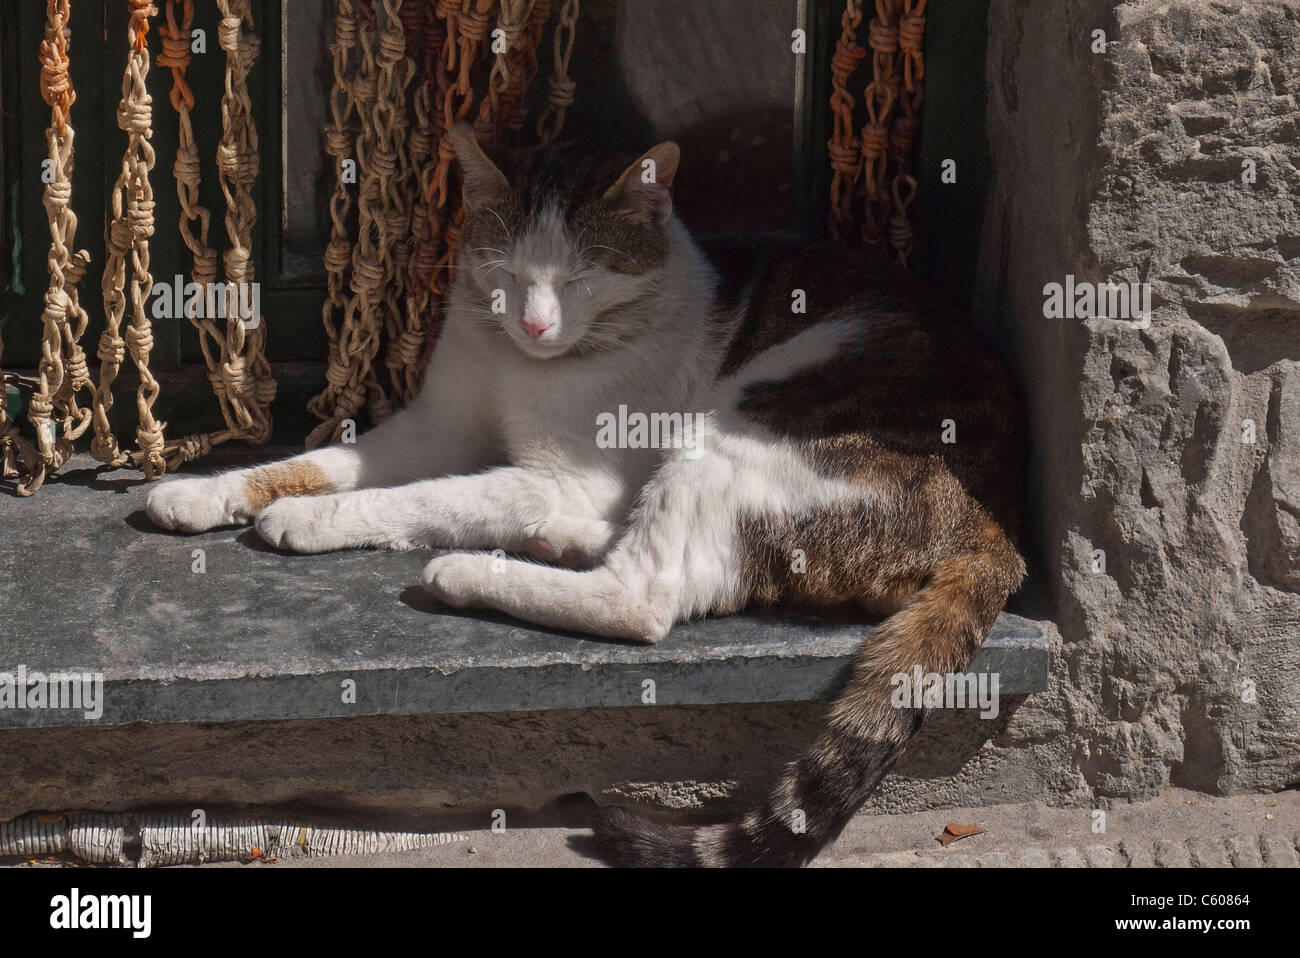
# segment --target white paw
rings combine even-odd
[[[232,525],[239,521],[221,477],[210,477],[172,480],[153,487],[148,493],[145,508],[151,520],[162,529],[187,533],[199,533],[216,527]]]
[[[425,568],[422,574],[422,583],[439,601],[456,608],[467,608],[482,607],[488,590],[489,577],[499,574],[496,564],[507,561],[491,555],[469,554],[452,554],[432,560]]]
[[[267,506],[256,519],[256,532],[267,544],[281,550],[306,554],[322,552],[343,547],[332,532],[333,505],[326,497],[288,497],[276,501]]]
[[[564,516],[555,516],[530,525],[526,530],[528,536],[523,547],[532,555],[547,562],[555,562],[570,568],[589,568],[598,564],[611,545],[615,527],[603,520]]]

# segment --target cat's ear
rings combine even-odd
[[[467,206],[472,210],[477,210],[500,200],[510,191],[507,179],[482,150],[478,143],[473,127],[466,121],[455,123],[447,132],[448,137],[455,149],[462,182],[462,191]]]
[[[676,143],[666,140],[651,148],[627,168],[612,187],[602,197],[603,201],[622,208],[657,226],[666,224],[672,212],[671,190],[680,159],[680,150]]]

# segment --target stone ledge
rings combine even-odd
[[[654,680],[656,705],[802,701],[825,697],[834,689],[853,650],[871,627],[854,621],[756,613],[684,624],[652,648],[521,626],[505,616],[448,614],[415,585],[429,553],[348,552],[306,557],[275,554],[248,529],[223,530],[192,537],[158,533],[141,512],[146,487],[133,472],[100,472],[88,457],[78,457],[32,499],[0,499],[4,521],[0,539],[0,670],[89,671],[105,675],[103,715],[88,721],[80,711],[0,709],[0,728],[196,722],[641,706],[644,680]],[[1034,621],[1004,613],[971,669],[999,673],[1000,694],[1022,694],[1047,688],[1049,643]],[[194,549],[204,549],[205,574],[191,572]],[[355,703],[343,701],[342,682],[356,681]],[[248,455],[232,449],[221,457],[228,466]]]

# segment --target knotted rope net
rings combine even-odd
[[[907,212],[916,195],[917,183],[911,172],[923,93],[924,62],[922,53],[926,0],[875,0],[876,14],[867,26],[872,76],[863,93],[867,123],[855,134],[854,97],[848,90],[855,70],[868,52],[857,43],[857,32],[863,16],[861,0],[846,0],[840,35],[831,63],[833,134],[827,148],[832,172],[827,230],[836,241],[849,242],[855,224],[854,199],[860,202],[859,238],[864,246],[886,256],[893,255],[906,267],[916,242]]]
[[[38,441],[26,442],[0,402],[0,443],[5,477],[19,477],[19,493],[30,494],[72,454],[74,441],[93,427],[91,453],[110,467],[135,466],[152,480],[234,438],[262,444],[270,438],[276,384],[265,356],[267,327],[261,315],[244,315],[242,291],[254,285],[252,239],[258,213],[252,194],[261,166],[248,77],[261,52],[249,0],[214,0],[220,16],[219,43],[227,58],[216,164],[230,246],[220,257],[210,241],[212,213],[199,202],[203,168],[195,135],[195,94],[188,82],[195,0],[162,0],[158,65],[171,70],[170,101],[177,121],[178,147],[172,168],[180,212],[178,233],[191,259],[190,280],[203,296],[184,295],[186,316],[195,330],[226,428],[170,440],[153,412],[161,387],[149,367],[154,338],[146,306],[153,289],[149,251],[154,232],[152,101],[147,89],[150,21],[160,13],[153,0],[128,0],[127,56],[116,120],[127,141],[112,193],[102,280],[105,324],[97,346],[98,376],[93,384],[80,343],[89,319],[77,296],[90,256],[74,249],[77,220],[70,206],[74,132],[68,118],[75,94],[68,70],[70,0],[47,0],[47,29],[41,52],[41,90],[53,114],[48,136],[51,175],[44,194],[51,236],[41,365],[27,410]],[[525,97],[540,68],[538,54],[553,7],[552,0],[338,0],[330,51],[334,74],[324,143],[337,175],[329,204],[331,235],[325,254],[327,290],[322,316],[330,346],[325,388],[308,406],[321,421],[307,438],[308,448],[339,438],[346,423],[364,411],[377,422],[414,396],[436,338],[442,300],[449,285],[465,207],[452,173],[454,154],[446,130],[471,116],[483,143],[517,146],[525,126]],[[558,137],[577,88],[569,74],[580,4],[564,0],[553,31],[554,66],[537,132],[543,143]],[[135,448],[123,449],[111,426],[115,382],[128,357],[137,373]],[[473,71],[487,58],[489,64],[477,113]],[[90,409],[78,404],[77,393],[91,389]]]
[[[160,389],[148,366],[153,343],[152,327],[144,306],[152,289],[149,241],[154,232],[154,203],[150,175],[156,158],[151,144],[152,100],[145,87],[151,61],[147,43],[150,17],[158,12],[149,0],[127,0],[130,12],[128,27],[129,50],[116,123],[129,139],[112,193],[112,216],[106,241],[106,260],[102,281],[106,327],[99,340],[98,353],[101,364],[94,399],[94,436],[90,450],[98,460],[115,467],[134,463],[153,479],[165,472],[163,426],[153,418],[152,409]],[[114,403],[112,387],[128,351],[139,377],[136,396],[139,417],[135,453],[123,452],[110,426],[109,415]],[[124,338],[122,328],[129,300],[131,313]]]
[[[321,316],[330,346],[325,388],[307,407],[322,421],[307,437],[308,449],[336,440],[363,410],[378,422],[415,394],[438,330],[437,312],[450,282],[464,206],[452,174],[455,153],[446,130],[473,115],[476,132],[484,144],[517,144],[525,125],[524,98],[538,70],[538,51],[552,7],[550,0],[339,0],[331,53],[333,74],[325,147],[334,161],[336,180],[330,203],[331,237],[325,253],[327,295]],[[555,30],[556,57],[547,110],[539,120],[539,134],[544,140],[558,135],[575,89],[567,74],[578,10],[577,0],[566,0]],[[485,92],[475,113],[474,69],[484,56],[491,58]],[[345,174],[355,170],[355,188]],[[376,364],[385,343],[382,367]]]
[[[250,290],[254,283],[252,231],[259,214],[252,194],[260,169],[259,137],[252,115],[252,102],[247,79],[260,53],[260,40],[255,29],[250,0],[216,0],[222,16],[218,40],[226,54],[225,93],[221,101],[222,137],[216,152],[219,180],[226,207],[225,227],[232,246],[222,256],[226,297],[226,353],[219,373],[210,380],[220,400],[229,403],[242,434],[257,445],[269,440],[272,426],[270,408],[276,394],[276,384],[264,354],[267,327],[261,315],[243,316],[244,299],[241,290]],[[239,294],[239,305],[231,300]]]
[[[274,382],[261,352],[266,333],[258,317],[247,317],[224,298],[225,329],[220,328],[209,313],[204,302],[186,301],[186,316],[198,332],[208,376],[227,428],[223,430],[195,434],[168,442],[166,460],[169,470],[208,453],[212,448],[233,438],[261,444],[271,435],[270,403],[274,396]],[[251,190],[257,174],[256,131],[251,119],[246,79],[259,50],[246,4],[221,5],[222,23],[219,41],[226,54],[227,93],[222,108],[223,135],[218,159],[223,192],[228,204],[227,223],[235,240],[234,257],[226,262],[227,276],[240,275],[251,283],[251,268],[246,266],[256,212],[251,203]],[[213,289],[218,277],[218,252],[208,242],[212,213],[199,203],[201,164],[193,128],[194,94],[188,83],[194,15],[193,0],[166,0],[166,21],[160,28],[163,50],[157,64],[172,68],[171,102],[178,120],[178,148],[173,168],[180,210],[179,233],[192,258],[191,281],[199,291]],[[256,323],[251,336],[245,326]]]
[[[77,293],[90,259],[84,250],[74,251],[77,220],[70,206],[74,132],[68,118],[76,97],[68,71],[70,0],[47,0],[47,31],[41,49],[41,91],[52,112],[47,138],[50,174],[44,197],[51,235],[40,369],[28,412],[37,444],[25,442],[0,401],[0,443],[5,477],[19,476],[18,492],[29,495],[67,459],[76,439],[93,426],[92,454],[112,466],[135,465],[153,479],[233,438],[261,444],[269,439],[276,384],[265,356],[267,329],[262,316],[242,316],[239,290],[253,285],[252,233],[258,214],[252,195],[261,165],[248,76],[261,51],[249,0],[216,0],[226,64],[217,165],[230,247],[220,257],[225,284],[217,283],[218,253],[209,243],[211,213],[199,203],[201,165],[194,133],[194,94],[187,81],[194,0],[166,0],[159,65],[170,69],[179,145],[173,169],[180,208],[179,234],[192,259],[191,279],[201,289],[218,288],[225,298],[216,318],[187,303],[226,428],[167,441],[153,411],[160,387],[148,366],[154,338],[145,305],[152,289],[149,244],[154,232],[152,102],[147,90],[149,24],[159,9],[149,0],[128,0],[128,55],[116,121],[128,140],[112,194],[103,279],[105,327],[98,344],[99,372],[88,410],[76,398],[92,383],[80,342],[89,320]],[[325,388],[307,406],[322,422],[306,437],[309,449],[340,438],[346,424],[364,411],[377,422],[414,396],[437,335],[439,311],[450,281],[465,207],[452,174],[454,155],[446,130],[470,117],[485,145],[518,145],[525,125],[525,97],[538,71],[538,55],[554,0],[337,0],[325,149],[333,159],[335,183],[329,202],[331,233],[324,260],[328,288],[321,315],[330,346]],[[923,96],[925,0],[875,0],[865,48],[857,42],[864,0],[846,0],[832,65],[829,232],[843,243],[853,238],[906,264],[915,244],[907,212],[917,193],[912,158]],[[535,132],[543,144],[558,138],[577,91],[570,70],[580,3],[561,0],[552,30],[552,71]],[[136,448],[123,451],[110,425],[114,383],[128,355],[138,374]],[[869,54],[872,74],[861,96],[867,122],[856,129],[851,77]],[[476,108],[475,67],[486,60],[486,79]]]
[[[5,476],[17,476],[19,494],[30,494],[72,453],[72,443],[93,424],[92,455],[112,467],[135,465],[151,479],[209,452],[215,445],[233,438],[264,443],[271,435],[270,407],[277,390],[264,354],[266,328],[260,315],[243,316],[242,305],[257,298],[243,293],[253,287],[252,232],[258,213],[252,194],[261,163],[247,80],[261,47],[248,0],[215,0],[220,17],[219,43],[226,56],[224,92],[221,102],[222,137],[215,155],[231,246],[221,258],[225,282],[218,283],[218,255],[208,242],[211,213],[198,202],[201,168],[193,127],[194,94],[187,81],[194,10],[193,0],[166,0],[166,21],[159,29],[163,49],[157,61],[172,71],[171,101],[178,118],[178,150],[173,168],[181,213],[179,227],[182,241],[193,257],[192,280],[206,295],[186,303],[187,316],[199,332],[201,348],[227,428],[168,441],[152,410],[161,389],[149,366],[154,336],[145,306],[151,293],[150,242],[154,233],[152,99],[147,90],[150,21],[159,11],[150,0],[128,0],[128,51],[116,121],[128,140],[112,193],[102,285],[106,325],[98,344],[99,369],[90,411],[77,406],[76,392],[91,382],[79,344],[88,319],[76,291],[89,259],[85,252],[70,253],[77,222],[70,208],[73,131],[67,119],[75,95],[67,68],[69,0],[48,0],[46,38],[41,51],[41,89],[54,114],[49,134],[51,172],[45,199],[52,235],[40,377],[28,411],[37,436],[37,450],[30,450],[0,409],[0,441],[4,446]],[[113,387],[128,355],[138,375],[136,449],[124,451],[112,429]],[[212,313],[225,318],[225,329],[218,328]]]
[[[91,411],[80,406],[76,395],[91,382],[81,341],[89,319],[79,300],[79,287],[90,259],[86,250],[73,251],[78,221],[71,207],[75,133],[68,120],[76,95],[69,76],[70,10],[69,0],[47,0],[45,33],[40,52],[40,87],[43,99],[51,107],[51,122],[46,132],[48,163],[43,201],[52,240],[47,260],[49,279],[42,316],[43,338],[36,388],[27,408],[38,444],[34,450],[10,423],[0,397],[0,443],[4,448],[4,475],[18,477],[17,490],[20,495],[30,495],[73,454],[73,442],[91,426]]]

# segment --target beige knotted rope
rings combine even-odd
[[[349,78],[351,107],[361,129],[353,142],[358,177],[358,220],[356,240],[350,251],[352,273],[339,327],[332,331],[326,390],[309,402],[309,410],[324,420],[307,436],[308,449],[339,438],[346,420],[353,420],[367,403],[367,381],[372,381],[371,367],[380,347],[380,308],[383,301],[385,254],[376,246],[379,229],[377,222],[386,182],[392,175],[392,166],[380,170],[373,161],[379,135],[376,129],[376,111],[381,71],[375,56],[378,23],[370,0],[358,0],[359,21],[351,12],[349,3],[341,2],[336,27],[336,43],[346,31],[359,49],[359,61],[355,74]],[[371,411],[383,417],[386,411],[377,401]],[[330,315],[326,315],[326,329],[330,331]]]
[[[225,282],[227,325],[220,372],[209,377],[219,400],[230,405],[242,437],[257,445],[269,440],[272,430],[271,407],[278,389],[264,353],[268,330],[262,315],[241,316],[241,301],[255,303],[251,294],[255,283],[252,232],[259,214],[252,194],[260,169],[259,137],[253,118],[247,79],[260,54],[260,40],[255,29],[250,0],[216,0],[220,14],[219,43],[226,56],[225,91],[221,102],[222,132],[216,155],[219,182],[226,205],[225,228],[232,246],[221,255]]]
[[[326,390],[308,402],[309,411],[326,421],[313,430],[306,440],[308,448],[339,439],[343,421],[358,410],[364,397],[358,397],[350,411],[345,403],[350,401],[349,385],[352,332],[348,325],[356,316],[348,313],[348,297],[345,291],[346,277],[352,254],[352,245],[347,226],[353,203],[346,173],[356,168],[353,150],[356,109],[355,87],[350,78],[355,75],[355,52],[358,45],[357,22],[352,0],[340,0],[335,22],[335,37],[330,49],[334,77],[329,97],[331,116],[325,128],[325,150],[334,160],[335,184],[330,200],[331,238],[326,248],[324,259],[327,277],[327,295],[322,311],[322,320],[329,342],[329,354]]]
[[[185,75],[191,60],[191,33],[194,16],[193,0],[184,0],[181,21],[177,21],[178,0],[166,0],[166,23],[159,28],[163,50],[156,63],[172,70],[171,102],[178,117],[178,148],[173,168],[180,210],[179,230],[183,243],[193,256],[191,280],[204,294],[217,280],[217,251],[208,245],[211,214],[198,200],[201,181],[201,169],[191,114],[196,100]],[[206,454],[215,446],[241,434],[239,415],[232,408],[229,396],[219,389],[217,395],[227,427],[224,431],[193,435],[167,443],[167,468],[174,470],[185,462]],[[225,338],[204,308],[190,309],[187,302],[187,317],[198,332],[210,379],[216,389],[221,370],[229,358]],[[198,236],[194,234],[193,223],[198,220]]]
[[[49,280],[42,317],[43,336],[37,386],[27,410],[37,438],[38,461],[33,461],[13,427],[0,418],[0,430],[15,449],[23,466],[17,492],[28,497],[73,454],[73,442],[91,426],[91,410],[79,407],[77,393],[91,384],[81,341],[89,319],[79,300],[79,286],[90,259],[86,250],[73,251],[78,220],[70,205],[75,133],[68,121],[76,97],[68,71],[70,5],[68,0],[47,0],[45,34],[40,53],[41,67],[40,86],[43,98],[51,108],[51,123],[46,132],[48,155],[48,178],[43,199],[52,240],[47,260]],[[10,468],[18,471],[7,453]]]
[[[409,263],[405,304],[406,327],[399,342],[389,346],[398,352],[403,366],[402,373],[394,382],[395,397],[404,403],[413,398],[421,382],[425,349],[431,342],[432,324],[425,319],[432,299],[431,277],[437,260],[441,235],[441,222],[436,204],[429,198],[438,164],[436,146],[443,133],[441,110],[434,108],[441,103],[450,79],[441,65],[447,37],[446,24],[438,17],[434,3],[421,3],[419,20],[408,21],[408,53],[418,53],[420,79],[412,98],[413,123],[408,141],[409,164],[414,173],[410,231],[414,243]],[[419,32],[418,43],[411,45],[412,32]]]
[[[508,101],[511,105],[504,122],[509,145],[513,147],[519,147],[526,120],[525,97],[539,69],[539,53],[542,37],[551,12],[551,0],[535,0],[526,28],[526,36],[518,51],[522,66],[512,74],[512,84],[508,92]]]
[[[576,34],[576,24],[580,9],[579,0],[564,0],[553,38],[553,71],[548,80],[548,103],[537,123],[537,131],[542,143],[548,144],[557,139],[563,128],[567,109],[575,102],[576,84],[568,75]]]
[[[493,31],[492,45],[501,47],[499,52],[494,52],[489,75],[487,92],[480,106],[474,126],[478,140],[483,143],[495,145],[501,142],[506,120],[512,115],[515,101],[522,92],[526,57],[523,49],[528,39],[525,30],[531,17],[535,0],[501,0],[496,27]]]
[[[112,218],[107,235],[107,254],[103,280],[106,326],[99,343],[100,373],[94,399],[94,437],[91,450],[96,459],[116,467],[133,461],[152,479],[165,472],[163,425],[155,421],[151,413],[159,388],[147,365],[153,343],[151,326],[144,306],[154,284],[149,271],[149,240],[154,231],[154,204],[149,176],[155,162],[151,141],[152,102],[145,85],[150,59],[147,44],[149,18],[158,12],[149,0],[128,0],[130,15],[128,30],[130,45],[117,117],[119,128],[128,134],[128,144],[112,194]],[[120,450],[107,416],[113,407],[112,385],[128,350],[140,377],[137,392],[138,425],[137,440],[138,451],[129,454]],[[124,340],[121,334],[127,299],[127,258],[131,260],[130,292],[131,316]]]
[[[380,321],[387,341],[384,364],[387,383],[381,382],[375,365],[371,365],[366,382],[369,397],[367,407],[373,422],[381,422],[393,413],[396,398],[405,394],[405,365],[401,349],[406,325],[405,296],[410,258],[411,214],[416,202],[414,171],[407,148],[410,123],[407,106],[407,92],[414,78],[414,62],[406,57],[407,43],[405,26],[400,17],[399,0],[380,0],[384,14],[377,56],[379,73],[375,112],[375,142],[371,158],[372,166],[378,176],[379,202],[374,216],[383,277],[380,290],[374,291],[381,303]]]
[[[828,144],[828,152],[833,173],[830,188],[830,207],[828,219],[828,230],[832,239],[843,242],[846,238],[845,231],[853,222],[851,207],[855,185],[861,172],[863,160],[853,118],[854,98],[848,89],[850,80],[866,51],[856,42],[856,32],[862,18],[861,0],[847,0],[841,20],[841,32],[831,64],[833,92],[830,101],[833,119],[833,135]]]
[[[276,387],[261,351],[266,334],[260,317],[244,317],[236,306],[241,300],[226,298],[231,286],[220,289],[221,303],[207,291],[217,292],[218,252],[207,243],[212,213],[198,202],[202,170],[191,121],[195,97],[187,81],[194,13],[193,0],[167,0],[166,22],[160,29],[164,49],[157,62],[172,69],[173,81],[170,99],[178,117],[178,148],[174,168],[180,212],[179,231],[193,258],[192,281],[200,292],[200,304],[186,299],[187,318],[198,331],[209,379],[227,427],[223,430],[192,435],[166,443],[168,468],[173,469],[210,452],[215,446],[232,439],[244,439],[258,445],[270,438],[270,407]],[[227,206],[226,226],[234,246],[224,261],[228,283],[252,283],[251,230],[257,214],[251,196],[260,163],[246,80],[260,50],[247,4],[219,4],[222,21],[218,40],[226,54],[225,93],[222,103],[222,135],[217,158],[220,179]],[[208,311],[208,305],[223,307],[226,328],[222,330]],[[177,5],[183,2],[181,18],[177,21]],[[196,220],[200,228],[197,237],[192,226]]]
[[[333,51],[334,77],[326,139],[339,176],[331,203],[332,237],[325,256],[330,292],[322,314],[331,348],[324,391],[309,402],[309,410],[323,421],[307,436],[308,449],[339,438],[345,421],[352,419],[365,407],[376,422],[391,414],[394,401],[414,394],[431,339],[421,317],[431,298],[445,290],[464,206],[451,207],[450,167],[455,153],[444,131],[472,110],[471,68],[483,44],[494,0],[439,0],[436,10],[446,61],[437,80],[443,116],[420,120],[420,90],[412,107],[418,128],[438,133],[437,165],[430,171],[428,158],[403,164],[396,138],[404,129],[391,104],[405,94],[414,64],[405,58],[406,42],[397,24],[402,12],[389,0],[383,0],[384,28],[382,36],[373,0],[340,0]],[[359,172],[356,240],[350,243],[345,221],[351,200],[341,174],[346,160],[353,159]],[[390,346],[384,360],[394,395],[386,395],[373,365],[386,330]],[[430,294],[412,291],[400,307],[406,272],[428,276]],[[404,202],[406,177],[413,174],[421,190],[409,206]],[[441,255],[431,265],[434,230],[441,233]],[[343,291],[343,278],[350,261],[350,296]],[[425,111],[431,108],[432,90],[425,92]],[[413,234],[417,240],[414,255],[408,245]],[[443,58],[435,56],[425,61],[436,66]],[[458,211],[448,220],[449,207]]]
[[[105,328],[98,345],[100,368],[90,411],[78,408],[74,393],[91,382],[77,343],[88,322],[75,291],[89,257],[70,251],[77,223],[69,207],[73,131],[65,120],[74,95],[66,74],[68,0],[48,0],[48,45],[43,50],[43,91],[55,114],[51,137],[52,180],[45,197],[52,238],[41,383],[28,412],[37,428],[39,452],[23,441],[0,407],[0,437],[6,476],[22,472],[31,491],[71,453],[72,441],[93,424],[92,454],[113,467],[134,463],[153,479],[233,438],[267,441],[275,384],[264,355],[266,329],[261,316],[241,317],[238,291],[253,285],[252,230],[258,214],[251,195],[261,165],[246,78],[260,53],[249,0],[218,0],[220,45],[227,55],[218,168],[231,247],[222,257],[225,284],[217,284],[217,253],[209,244],[211,213],[199,203],[201,175],[193,124],[194,95],[187,81],[194,0],[167,0],[159,65],[172,69],[171,101],[178,118],[178,150],[174,165],[182,241],[193,257],[191,280],[202,290],[222,290],[226,330],[186,295],[186,316],[195,328],[227,428],[168,441],[152,413],[160,388],[149,368],[153,331],[144,307],[152,290],[149,243],[154,231],[152,101],[147,91],[149,18],[158,12],[151,0],[128,0],[130,44],[117,120],[129,140],[113,190],[104,275]],[[537,50],[552,8],[551,0],[391,0],[381,0],[382,30],[373,0],[340,0],[332,53],[334,77],[326,145],[339,177],[330,202],[331,240],[325,256],[329,290],[322,316],[332,347],[325,391],[308,405],[323,421],[308,438],[309,447],[339,436],[343,423],[365,407],[376,422],[415,394],[437,329],[431,309],[450,282],[464,205],[449,175],[454,154],[445,131],[473,111],[472,68],[484,45],[493,6],[507,44],[493,59],[479,125],[487,140],[517,143],[524,124],[523,98],[538,70]],[[555,67],[538,135],[548,142],[559,134],[576,85],[568,77],[579,4],[566,0],[554,33]],[[111,429],[112,388],[128,352],[138,372],[136,450],[122,451]],[[358,234],[352,242],[347,227],[354,200],[343,169],[356,162]],[[383,382],[374,363],[386,339]]]

